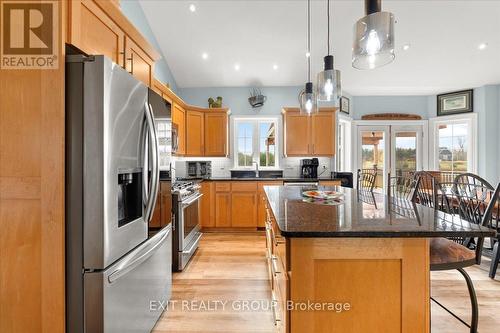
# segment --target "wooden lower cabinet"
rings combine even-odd
[[[231,227],[257,227],[257,195],[255,191],[250,192],[231,192]]]
[[[201,198],[201,213],[200,217],[201,221],[201,227],[215,227],[215,218],[214,213],[215,215],[214,209],[215,211],[214,183],[205,181],[201,183],[201,192],[203,196]]]
[[[201,208],[201,226],[205,228],[261,228],[265,227],[266,213],[266,201],[263,187],[267,185],[282,185],[283,181],[265,181],[261,182],[253,181],[203,181],[201,190],[203,194]]]
[[[326,181],[320,180],[319,183],[320,186],[341,186],[341,181],[339,180],[334,180]]]
[[[172,207],[171,182],[160,182],[160,187],[156,204],[154,209],[152,218],[150,222],[150,226],[155,228],[159,228],[163,227],[167,225],[171,222],[172,214]]]
[[[231,227],[231,192],[215,192],[215,227]]]

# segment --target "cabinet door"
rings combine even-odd
[[[227,114],[226,112],[211,112],[209,111],[205,113],[204,124],[204,152],[205,156],[227,156],[227,129],[228,125]]]
[[[204,137],[204,113],[197,111],[187,110],[186,115],[186,156],[204,156],[204,149],[203,145]]]
[[[215,223],[214,216],[213,212],[215,203],[214,202],[214,183],[205,181],[201,183],[201,192],[203,195],[201,198],[201,227],[215,227]]]
[[[216,192],[215,197],[215,223],[216,227],[231,227],[231,196],[230,192]]]
[[[172,119],[173,123],[178,126],[178,149],[176,155],[184,155],[186,151],[185,149],[186,135],[186,128],[185,124],[186,112],[179,104],[175,103],[173,106],[173,110]]]
[[[68,2],[69,8],[69,25],[68,42],[88,54],[102,54],[108,57],[121,66],[124,66],[124,42],[125,34],[97,4],[91,0],[75,0]]]
[[[335,156],[335,112],[320,112],[319,114],[313,115],[311,119],[312,123],[312,137],[311,154],[318,156]]]
[[[125,39],[125,68],[135,77],[142,82],[148,86],[151,86],[152,75],[154,62],[133,40],[126,36]]]
[[[310,147],[310,117],[300,115],[299,112],[285,112],[285,139],[286,149],[285,154],[288,156],[302,156],[311,154]]]
[[[233,227],[257,227],[257,192],[232,192],[231,197],[231,219]]]
[[[163,227],[167,225],[172,222],[172,204],[171,183],[169,182],[161,182],[160,188],[160,192],[157,205],[160,204],[161,212],[161,226]]]
[[[153,213],[150,223],[149,221],[149,226],[152,227],[160,227],[162,226],[161,215],[161,204],[159,200],[158,200],[153,211]]]

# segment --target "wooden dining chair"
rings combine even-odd
[[[358,169],[357,176],[357,189],[366,191],[373,192],[376,183],[377,175],[377,170],[378,169],[375,168],[371,169]]]
[[[470,333],[476,333],[478,324],[478,308],[477,299],[473,283],[470,277],[464,269],[464,268],[478,264],[480,265],[484,239],[480,237],[475,240],[465,237],[456,237],[451,239],[445,238],[432,238],[430,242],[430,270],[435,271],[450,270],[455,269],[461,273],[467,283],[472,309],[472,314],[470,326],[437,301],[432,298],[435,302],[453,315],[470,328]],[[441,183],[437,185],[443,196],[443,205],[439,207],[447,213],[444,218],[465,220],[483,226],[489,226],[491,222],[492,211],[498,204],[498,198],[500,190],[500,185],[494,190],[477,184],[474,190],[470,187],[464,191],[465,184],[461,183],[461,179],[455,179],[450,189],[446,183]],[[477,197],[477,193],[483,193]]]
[[[479,223],[484,213],[492,191],[493,191],[493,186],[488,182],[475,174],[469,173],[465,173],[456,176],[454,182],[456,186],[456,189],[462,199],[460,210],[461,215],[470,222]],[[492,252],[489,276],[494,280],[496,273],[500,259],[500,248],[499,250],[500,235],[495,238],[491,238],[490,243]],[[500,205],[496,204],[492,209],[491,215],[487,226],[500,232],[500,227],[499,223],[500,217]]]

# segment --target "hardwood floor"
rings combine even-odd
[[[270,291],[265,260],[265,235],[256,233],[205,233],[197,253],[184,272],[174,274],[172,301],[168,310],[164,312],[153,331],[154,333],[237,332],[245,333],[274,331],[272,312],[266,307],[270,296]],[[500,273],[494,281],[488,278],[489,259],[485,258],[481,266],[466,269],[474,281],[480,309],[479,332],[484,333],[498,332],[500,325]],[[466,321],[470,321],[470,304],[466,285],[460,274],[456,271],[432,272],[431,278],[432,282],[431,295]],[[454,333],[469,332],[468,328],[437,305],[432,302],[432,333]],[[249,308],[237,310],[245,305],[243,301],[255,301],[247,304]],[[257,306],[261,307],[253,312],[250,307]]]

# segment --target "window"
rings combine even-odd
[[[468,134],[468,127],[466,123],[457,123],[453,124],[443,124],[438,126],[439,150],[438,158],[439,162],[439,171],[449,171],[453,172],[455,171],[464,172],[468,170],[468,164],[467,143],[469,135]]]
[[[447,120],[439,120],[434,123],[435,140],[434,144],[435,158],[434,166],[436,170],[451,172],[475,172],[476,161],[475,156],[475,140],[474,136],[475,130],[475,118],[450,118]]]
[[[338,150],[337,155],[337,169],[340,171],[347,171],[351,170],[351,163],[350,159],[351,153],[350,149],[351,145],[351,121],[349,118],[339,115],[338,128],[337,132],[338,136],[338,142],[337,146]]]
[[[234,122],[235,136],[234,144],[235,160],[235,168],[251,168],[253,163],[257,162],[260,168],[274,168],[278,167],[277,140],[277,119],[253,118],[235,118]]]

